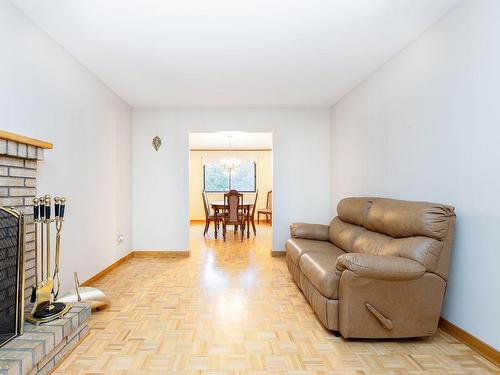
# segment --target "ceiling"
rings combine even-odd
[[[130,105],[142,108],[200,108],[329,107],[459,2],[457,0],[10,0],[21,10]]]
[[[194,132],[190,133],[189,141],[190,149],[229,149],[230,145],[234,149],[272,149],[272,133],[268,132],[249,132],[227,131],[219,131],[217,132]]]

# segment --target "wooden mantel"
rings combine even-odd
[[[13,141],[15,142],[29,145],[34,146],[45,149],[51,149],[53,148],[53,144],[48,142],[37,139],[32,138],[25,136],[20,135],[6,131],[0,130],[0,139],[3,139],[9,141]]]

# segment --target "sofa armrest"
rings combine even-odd
[[[324,241],[329,241],[329,226],[320,224],[298,223],[294,223],[290,225],[290,233],[292,238],[299,238]]]
[[[362,277],[384,280],[411,280],[420,278],[426,271],[425,267],[413,260],[395,256],[384,256],[355,253],[347,253],[338,257],[336,263],[336,267],[339,271],[343,271],[347,269]]]

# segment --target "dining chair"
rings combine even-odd
[[[218,216],[212,215],[210,211],[210,207],[208,199],[206,192],[202,191],[202,197],[204,206],[205,214],[205,220],[204,237],[208,231],[210,224],[210,222],[214,222],[214,226],[215,225],[219,226],[219,222],[221,222],[222,218]]]
[[[256,235],[255,216],[256,209],[258,196],[258,190],[257,188],[255,195],[254,203],[251,209],[250,219],[254,234],[254,236]]]
[[[270,224],[269,217],[271,217],[271,226],[272,224],[272,190],[267,193],[266,208],[262,209],[259,209],[257,213],[257,221],[259,225],[260,223],[260,215],[262,214],[266,216],[266,220],[268,224],[269,222]]]
[[[230,190],[228,193],[224,194],[224,204],[226,208],[226,212],[222,216],[223,232],[223,236],[224,242],[226,239],[227,225],[232,225],[241,229],[241,241],[243,241],[244,234],[245,230],[245,213],[241,209],[243,202],[243,195],[235,190]]]

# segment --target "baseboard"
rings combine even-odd
[[[90,286],[95,282],[103,277],[108,273],[133,256],[132,252],[131,252],[129,253],[101,271],[84,282],[79,285],[84,286]]]
[[[286,256],[286,252],[284,251],[275,250],[271,250],[271,252],[270,252],[272,257]]]
[[[439,323],[439,328],[458,339],[459,340],[489,360],[497,366],[500,366],[500,352],[491,346],[485,343],[474,336],[470,334],[461,328],[441,317]]]
[[[133,257],[175,257],[190,257],[190,251],[131,251],[126,255],[110,265],[79,285],[84,286],[90,286],[127,260]]]
[[[190,251],[132,251],[132,253],[131,253],[133,257],[189,257],[190,255]]]

